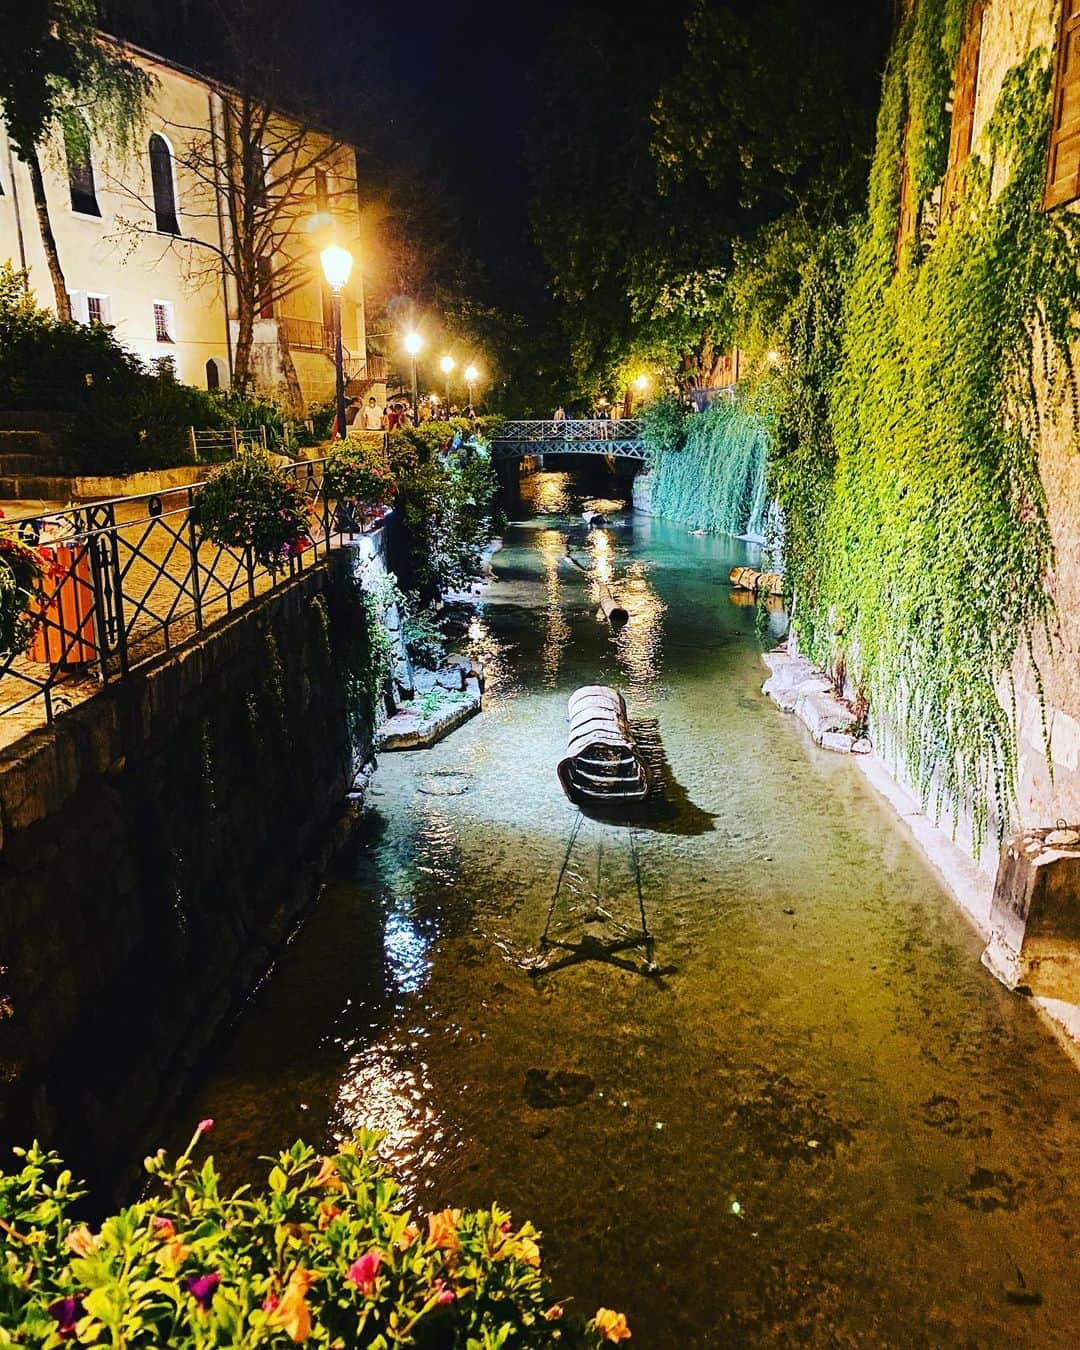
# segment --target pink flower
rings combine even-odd
[[[214,1122],[213,1118],[205,1118],[198,1123],[197,1132],[200,1135],[204,1134],[213,1128]]]
[[[380,1251],[372,1249],[353,1263],[347,1271],[346,1278],[351,1282],[366,1296],[370,1296],[374,1293],[376,1276],[382,1262],[382,1255]]]
[[[280,1300],[275,1293],[269,1293],[262,1302],[261,1307],[264,1312],[272,1312],[278,1307]]]
[[[154,1216],[151,1221],[151,1226],[155,1233],[162,1238],[166,1238],[175,1236],[175,1226],[172,1220],[166,1217],[160,1216]]]
[[[440,1277],[435,1282],[435,1289],[438,1293],[437,1302],[440,1305],[447,1305],[454,1302],[456,1298],[456,1293],[453,1288],[446,1286],[444,1280]]]

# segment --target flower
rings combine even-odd
[[[337,1163],[335,1158],[323,1157],[320,1168],[314,1179],[314,1184],[336,1191],[342,1189],[343,1184],[337,1170]]]
[[[363,1295],[370,1296],[374,1293],[376,1276],[382,1262],[382,1253],[376,1249],[372,1249],[356,1260],[348,1269],[346,1277]]]
[[[306,1340],[311,1333],[311,1317],[305,1301],[307,1292],[316,1277],[299,1265],[292,1272],[276,1307],[270,1312],[269,1321],[272,1325],[280,1326],[292,1340],[299,1342]]]
[[[440,1277],[435,1282],[434,1289],[437,1295],[436,1300],[437,1304],[442,1305],[447,1305],[454,1302],[456,1298],[456,1293],[454,1289],[446,1285],[444,1280]]]
[[[417,1239],[420,1235],[420,1230],[415,1224],[407,1224],[401,1234],[397,1241],[397,1245],[400,1251],[406,1251]]]
[[[278,1306],[280,1301],[276,1293],[270,1292],[263,1300],[261,1306],[263,1311],[269,1313],[274,1311]]]
[[[522,1236],[518,1241],[515,1248],[514,1255],[525,1264],[532,1267],[539,1268],[541,1259],[539,1247],[535,1240],[527,1236]]]
[[[214,1118],[205,1118],[198,1123],[197,1130],[197,1134],[201,1135],[206,1133],[212,1129],[214,1125]]]
[[[318,1231],[325,1231],[334,1219],[342,1215],[343,1211],[329,1200],[325,1200],[318,1206]]]
[[[438,1249],[449,1252],[460,1251],[460,1240],[457,1233],[457,1226],[461,1216],[461,1209],[446,1209],[428,1217],[428,1241]]]
[[[159,1266],[164,1270],[175,1272],[190,1253],[191,1249],[178,1238],[172,1235],[158,1251],[155,1258]]]
[[[544,1314],[545,1320],[550,1321],[561,1320],[564,1315],[564,1309],[562,1304],[556,1303],[546,1310]]]
[[[89,1257],[97,1250],[98,1240],[91,1232],[87,1225],[83,1224],[69,1231],[65,1239],[66,1246],[74,1253],[81,1257]]]
[[[49,1315],[56,1321],[58,1333],[63,1339],[75,1335],[78,1321],[85,1315],[82,1296],[76,1295],[60,1299],[51,1304],[48,1309]]]
[[[170,1218],[162,1216],[154,1216],[151,1220],[151,1227],[155,1234],[162,1238],[169,1238],[175,1236],[175,1226],[173,1222]]]
[[[190,1276],[185,1279],[184,1286],[197,1302],[203,1311],[209,1311],[215,1294],[221,1281],[221,1275],[215,1272],[197,1276]]]
[[[608,1341],[615,1343],[631,1338],[631,1334],[624,1314],[601,1307],[597,1312],[594,1322],[596,1330]]]

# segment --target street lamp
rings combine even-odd
[[[649,377],[644,373],[640,373],[635,378],[633,384],[638,396],[640,402],[644,397],[649,385]]]
[[[347,282],[353,266],[353,259],[348,250],[338,245],[330,245],[321,252],[321,260],[325,277],[331,292],[332,319],[334,332],[335,354],[337,419],[338,436],[343,439],[346,435],[345,386],[343,359],[341,310],[341,292]]]
[[[471,364],[464,370],[464,377],[466,381],[468,389],[468,399],[470,408],[473,408],[473,386],[479,377],[479,373],[475,366]]]
[[[423,338],[413,329],[405,337],[404,346],[411,359],[411,381],[413,414],[414,422],[418,421],[419,416],[418,403],[417,364],[416,358],[423,345]]]
[[[441,357],[440,367],[445,376],[446,384],[446,402],[448,409],[451,401],[451,389],[450,376],[455,367],[455,360],[448,354]]]

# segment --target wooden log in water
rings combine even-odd
[[[602,612],[613,629],[624,627],[629,620],[629,612],[618,603],[607,586],[603,583],[598,583],[599,601]]]
[[[756,570],[746,566],[740,566],[731,569],[729,576],[730,584],[736,588],[753,592],[757,589],[759,574]]]
[[[758,590],[772,596],[782,596],[784,589],[784,579],[781,574],[774,572],[764,572],[759,575],[757,585]]]

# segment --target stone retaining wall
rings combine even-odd
[[[38,1137],[62,1150],[79,1173],[106,1180],[118,1177],[178,1097],[215,1034],[252,989],[318,889],[354,776],[369,747],[355,744],[334,639],[357,617],[345,575],[357,561],[345,550],[171,654],[167,654],[0,754],[0,1144]]]

